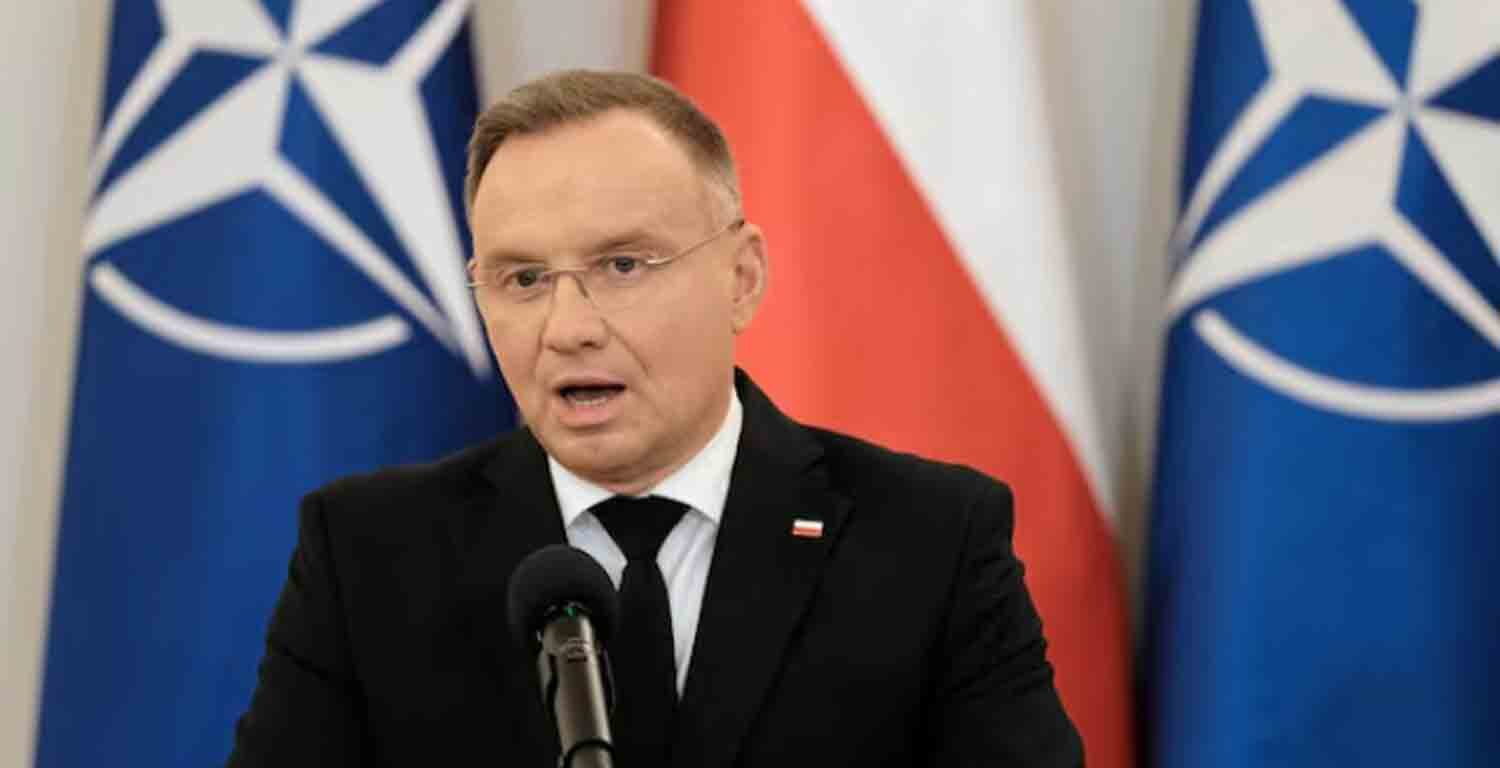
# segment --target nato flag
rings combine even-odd
[[[1494,10],[1469,3],[1413,3],[1396,0],[1202,0],[1182,175],[1182,211],[1175,242],[1148,581],[1145,717],[1155,766],[1468,766],[1493,764],[1500,751],[1500,397],[1500,39]]]
[[[294,542],[295,512],[300,495],[338,475],[430,458],[508,427],[514,420],[465,286],[463,265],[467,249],[460,194],[464,144],[477,107],[465,2],[288,0],[118,1],[114,6],[101,128],[94,149],[84,248],[83,315],[37,754],[38,766],[202,766],[223,763],[254,683],[266,625]]]

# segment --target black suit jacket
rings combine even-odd
[[[1057,697],[1038,619],[1011,546],[1012,498],[1006,487],[972,470],[891,452],[846,436],[800,425],[784,417],[742,373],[736,381],[745,419],[681,704],[673,757],[674,766],[1081,766],[1082,746]],[[541,707],[534,662],[503,620],[508,577],[519,560],[542,546],[566,541],[543,451],[529,431],[521,430],[436,463],[342,480],[307,496],[300,513],[300,540],[270,626],[257,690],[237,729],[231,766],[556,765],[557,738]],[[823,521],[822,538],[793,538],[790,527],[797,518]]]

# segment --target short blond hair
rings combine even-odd
[[[581,121],[617,109],[630,110],[642,113],[677,140],[700,170],[721,188],[733,215],[738,216],[740,197],[736,167],[727,142],[720,128],[690,100],[665,81],[644,74],[585,70],[567,70],[549,74],[516,87],[478,117],[468,145],[465,203],[470,216],[484,170],[500,145],[509,137],[543,132],[558,126]]]

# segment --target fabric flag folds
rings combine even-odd
[[[238,0],[211,3],[120,0],[114,5],[102,123],[93,154],[81,334],[36,765],[202,766],[225,759],[236,715],[248,704],[268,617],[294,540],[296,500],[305,492],[341,474],[432,457],[505,428],[513,419],[464,284],[466,237],[460,197],[464,145],[477,105],[465,2],[306,2]]]
[[[1500,464],[1500,18],[1471,4],[1321,0],[1293,3],[1258,0],[1204,0],[1200,13],[1182,177],[1182,212],[1175,242],[1149,574],[1146,711],[1155,763],[1162,766],[1491,765],[1500,748]]]
[[[1017,547],[1043,618],[1063,701],[1082,731],[1091,766],[1127,766],[1131,758],[1125,606],[1112,524],[1112,484],[1106,437],[1092,413],[1070,260],[1040,90],[1035,34],[1026,3],[844,3],[786,0],[751,3],[663,0],[658,5],[654,70],[682,88],[724,126],[739,161],[748,217],[767,231],[772,274],[767,303],[742,342],[741,361],[793,415],[927,455],[968,463],[1010,483],[1017,494]]]

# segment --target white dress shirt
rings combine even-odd
[[[689,509],[665,539],[657,555],[657,563],[665,581],[671,610],[678,692],[680,696],[685,683],[719,525],[727,497],[743,421],[741,404],[736,394],[732,394],[728,411],[720,428],[700,452],[667,478],[641,495],[657,495],[685,504]],[[568,543],[588,553],[601,563],[618,590],[627,559],[603,525],[588,509],[616,494],[577,476],[549,456],[548,462]]]

